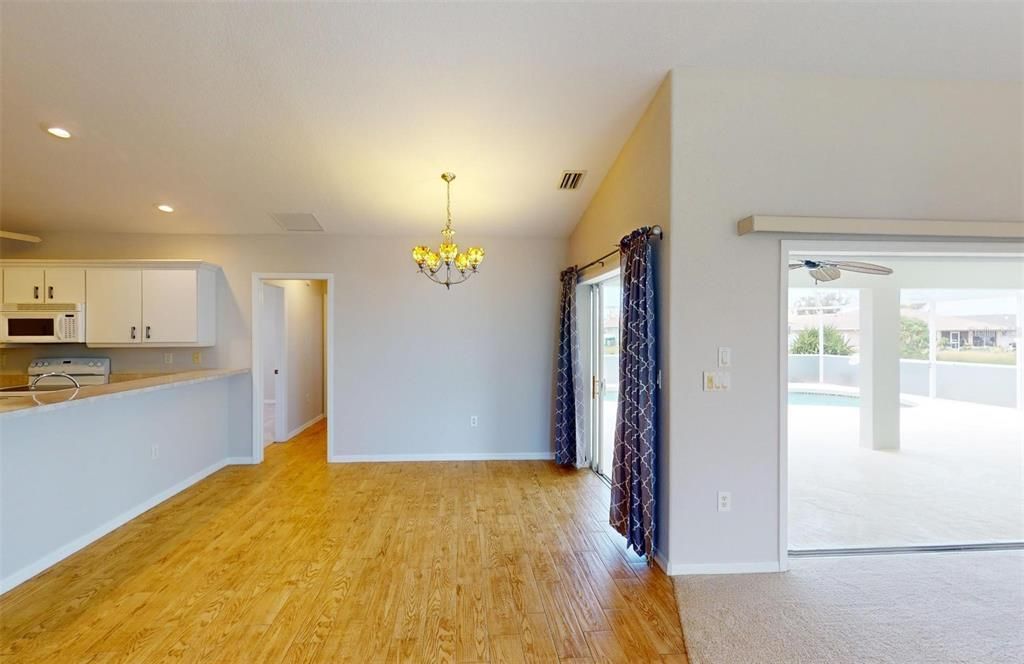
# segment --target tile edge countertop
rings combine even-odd
[[[31,396],[0,398],[0,419],[71,407],[104,399],[116,398],[130,393],[155,391],[249,373],[249,368],[239,369],[214,369],[190,371],[84,387],[77,390],[71,389]]]

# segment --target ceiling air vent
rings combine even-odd
[[[574,190],[578,188],[587,171],[564,171],[561,180],[559,189],[566,190]]]
[[[293,232],[321,232],[324,230],[314,215],[310,213],[271,213],[272,217],[279,226],[286,231]]]

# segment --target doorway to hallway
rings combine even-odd
[[[252,280],[252,380],[252,463],[262,463],[265,446],[286,442],[322,420],[327,419],[328,461],[333,447],[333,313],[333,275],[317,273],[255,273]]]

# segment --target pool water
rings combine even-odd
[[[790,391],[788,394],[788,404],[802,406],[828,406],[851,407],[860,407],[860,397],[853,395],[846,395],[808,392],[798,392]],[[901,401],[901,408],[913,406],[913,404]]]
[[[860,397],[843,395],[819,393],[801,392],[796,392],[792,391],[788,393],[788,405],[815,406],[827,406],[860,407]]]

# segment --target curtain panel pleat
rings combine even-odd
[[[579,359],[579,344],[577,322],[576,297],[579,275],[576,267],[565,269],[561,274],[561,289],[558,351],[555,382],[555,460],[558,464],[576,466],[585,463],[585,452],[582,441],[583,427],[582,378]]]
[[[652,249],[648,240],[650,228],[643,227],[622,238],[620,259],[622,292],[619,373],[619,398],[617,410],[613,461],[610,524],[626,538],[628,547],[652,562],[655,544],[657,380],[655,304],[655,286]]]

